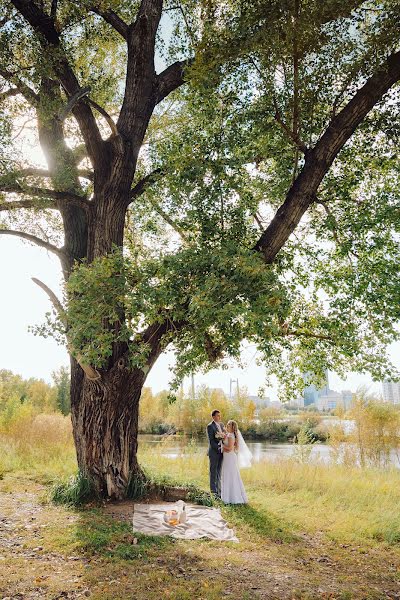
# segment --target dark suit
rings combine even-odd
[[[210,466],[209,472],[210,478],[210,489],[212,493],[220,497],[221,491],[221,470],[223,454],[220,450],[219,441],[215,436],[218,431],[219,431],[216,423],[213,419],[207,426],[207,433],[209,444],[207,453],[209,458]],[[221,432],[224,427],[223,423],[220,421]]]

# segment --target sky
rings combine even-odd
[[[37,377],[51,383],[51,373],[63,365],[69,365],[68,356],[65,348],[60,346],[51,338],[42,338],[34,335],[27,330],[29,326],[40,324],[44,322],[45,313],[52,309],[46,294],[30,278],[35,277],[43,281],[61,297],[60,287],[61,277],[61,270],[58,259],[44,249],[29,244],[17,238],[0,235],[0,369],[9,369],[26,377]],[[239,380],[240,387],[246,386],[249,394],[256,395],[259,388],[263,386],[265,374],[263,368],[256,365],[255,347],[249,346],[244,349],[243,355],[246,366],[243,370],[233,364],[230,370],[214,370],[206,374],[195,374],[195,386],[204,384],[213,387],[222,388],[228,395],[230,387],[230,379]],[[329,373],[329,387],[338,391],[345,389],[356,391],[359,386],[366,385],[372,393],[382,394],[381,383],[374,383],[368,375],[351,373],[346,381],[342,381],[336,374]],[[174,355],[170,352],[160,357],[149,376],[146,383],[155,392],[168,388],[168,382],[172,379],[171,370]],[[391,349],[391,356],[396,365],[400,367],[400,343],[395,343]],[[273,400],[277,400],[277,389],[273,388],[268,390],[266,395]],[[188,377],[184,383],[184,389],[189,389],[190,381]]]

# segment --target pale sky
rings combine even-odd
[[[26,377],[36,377],[51,382],[51,371],[69,363],[65,348],[58,346],[52,338],[43,339],[28,332],[28,326],[43,323],[45,313],[51,310],[50,302],[44,292],[32,282],[31,277],[36,277],[44,282],[60,296],[61,271],[58,259],[44,249],[30,245],[24,241],[0,234],[0,278],[1,284],[0,307],[0,368],[9,369]],[[229,393],[230,379],[239,379],[240,386],[247,386],[249,394],[255,395],[264,382],[264,369],[255,364],[255,349],[249,346],[243,353],[247,366],[244,370],[233,366],[230,370],[219,371],[215,370],[205,375],[199,374],[194,377],[196,386],[203,384],[213,387],[218,387]],[[147,383],[155,392],[166,389],[171,378],[170,369],[173,358],[170,353],[160,357],[148,378]],[[373,383],[369,375],[351,374],[345,382],[339,379],[334,373],[330,373],[329,382],[331,388],[337,390],[348,389],[355,391],[361,385],[367,385],[371,392],[382,393],[381,383]],[[396,365],[400,367],[400,343],[392,345],[391,355]],[[276,400],[276,389],[267,390],[267,395]],[[185,390],[189,388],[189,378],[184,383]]]

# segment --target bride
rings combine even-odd
[[[229,420],[226,427],[227,434],[222,444],[223,458],[221,472],[221,500],[227,504],[246,504],[248,500],[240,474],[239,467],[246,467],[250,466],[252,456],[238,428],[236,421]]]

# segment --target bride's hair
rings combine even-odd
[[[237,422],[233,420],[229,420],[227,424],[228,427],[230,425],[234,434],[235,438],[234,447],[236,450],[237,451],[239,447],[238,436],[238,427]]]

